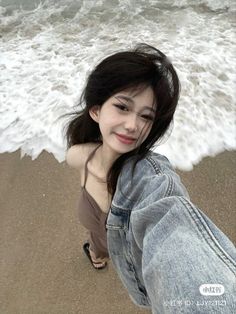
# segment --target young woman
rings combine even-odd
[[[116,187],[116,182],[124,161],[131,156],[135,155],[139,159],[143,158],[157,141],[167,130],[173,118],[179,95],[179,83],[177,75],[173,67],[164,54],[153,47],[141,43],[136,49],[117,53],[106,58],[92,70],[81,98],[80,105],[85,104],[85,108],[76,114],[75,118],[70,123],[67,130],[68,150],[66,159],[68,164],[79,171],[82,185],[82,194],[79,204],[79,217],[81,222],[90,232],[89,243],[85,243],[84,250],[92,260],[95,268],[100,269],[104,267],[109,257],[106,244],[107,244],[105,222]]]
[[[173,66],[162,52],[146,44],[141,44],[134,49],[113,54],[97,65],[88,78],[80,103],[85,108],[78,112],[68,126],[67,133],[68,145],[67,162],[79,172],[82,186],[81,197],[79,201],[79,220],[89,231],[89,240],[83,247],[94,268],[99,269],[106,267],[109,256],[131,298],[137,305],[151,308],[153,313],[221,313],[232,313],[233,309],[232,295],[235,283],[234,279],[236,271],[235,263],[236,253],[233,244],[200,210],[189,201],[188,193],[166,158],[149,150],[165,134],[172,122],[179,95],[179,81]],[[213,291],[217,292],[217,302],[210,304]]]

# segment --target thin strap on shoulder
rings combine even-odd
[[[89,155],[87,160],[85,164],[85,168],[84,181],[83,188],[85,187],[87,179],[88,173],[88,169],[87,167],[88,163],[92,158],[97,150],[101,145],[100,143]]]

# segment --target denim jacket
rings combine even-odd
[[[122,282],[127,289],[132,301],[139,306],[149,308],[156,314],[183,313],[204,313],[212,314],[220,313],[229,314],[236,313],[235,301],[236,291],[236,250],[233,244],[222,231],[218,229],[210,219],[198,208],[190,202],[188,193],[165,156],[150,152],[145,158],[138,162],[132,174],[133,158],[129,159],[123,168],[118,179],[116,190],[106,224],[109,255],[116,270]]]

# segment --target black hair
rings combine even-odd
[[[144,158],[157,141],[161,139],[168,129],[173,119],[174,113],[179,99],[180,85],[177,74],[173,66],[167,57],[159,50],[149,45],[143,43],[137,45],[134,49],[118,52],[109,56],[99,63],[89,75],[84,89],[80,97],[79,106],[85,106],[80,111],[73,113],[75,116],[68,124],[66,133],[68,148],[76,144],[92,142],[97,143],[101,142],[101,135],[99,126],[90,116],[89,111],[94,105],[101,106],[112,96],[118,92],[126,89],[137,88],[141,86],[146,87],[150,86],[154,94],[156,105],[156,111],[154,120],[149,134],[145,140],[139,147],[132,151],[122,155],[115,161],[107,175],[107,181],[108,191],[113,195],[115,191],[118,177],[124,163],[130,156],[136,156],[136,162],[141,159]]]

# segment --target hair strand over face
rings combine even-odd
[[[77,112],[73,113],[74,117],[67,126],[66,133],[68,148],[73,145],[91,142],[98,143],[102,141],[99,126],[90,116],[89,111],[94,105],[101,106],[113,95],[123,90],[150,86],[153,91],[155,100],[157,107],[153,124],[149,134],[143,143],[136,149],[119,157],[112,166],[107,176],[108,191],[112,194],[114,194],[118,177],[124,163],[131,156],[136,156],[136,162],[145,156],[157,141],[161,139],[168,129],[173,119],[179,97],[180,85],[177,74],[173,66],[165,55],[159,50],[147,44],[141,43],[132,50],[119,52],[109,56],[99,63],[89,75],[85,88],[81,95],[79,106],[85,105],[84,109]]]

